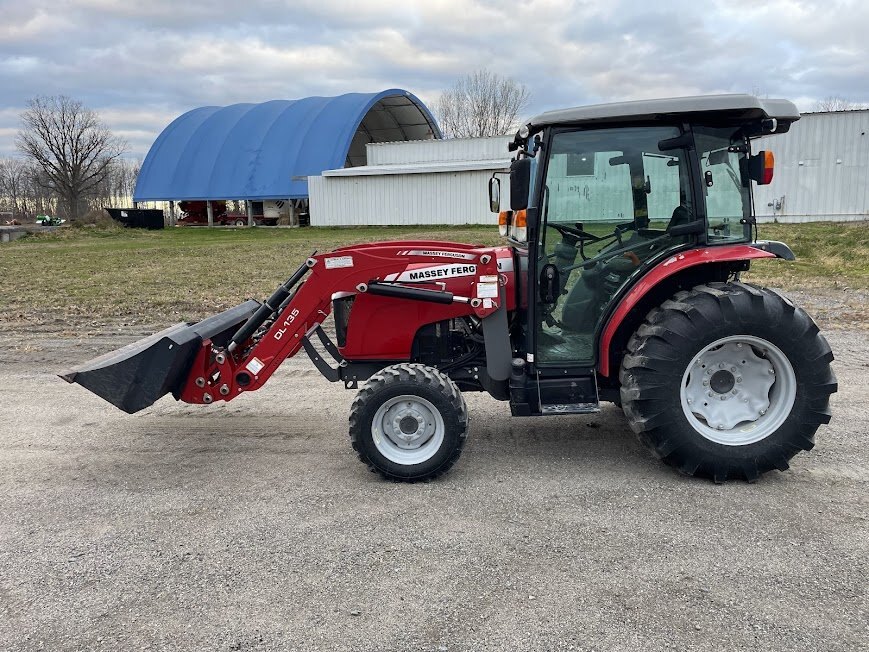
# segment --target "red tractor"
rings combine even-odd
[[[733,95],[630,102],[543,113],[519,130],[511,146],[510,209],[499,214],[505,246],[489,247],[434,241],[380,242],[310,256],[265,303],[252,300],[195,324],[182,323],[62,374],[132,414],[168,393],[189,404],[228,401],[262,386],[285,359],[304,349],[326,379],[358,390],[349,418],[349,435],[360,460],[389,479],[411,481],[439,476],[457,461],[469,430],[463,391],[483,391],[508,404],[514,416],[556,415],[597,412],[602,400],[621,405],[630,426],[657,457],[685,473],[721,481],[736,477],[752,481],[771,469],[785,470],[794,454],[813,447],[815,430],[830,420],[829,395],[836,391],[831,349],[809,316],[778,292],[739,281],[754,259],[795,258],[786,244],[755,240],[751,183],[768,184],[774,171],[771,151],[752,152],[752,138],[787,131],[800,114],[791,102]],[[499,211],[500,180],[494,176],[489,186],[492,209]],[[334,316],[334,343],[320,325],[331,312]]]

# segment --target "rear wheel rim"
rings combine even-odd
[[[785,354],[777,346],[762,338],[746,335],[738,335],[719,339],[703,348],[691,361],[683,375],[680,387],[680,398],[683,411],[690,425],[703,437],[718,444],[733,446],[748,445],[763,440],[777,431],[791,413],[796,397],[796,378],[793,367]]]
[[[408,466],[423,463],[432,458],[443,445],[445,430],[443,418],[439,410],[428,400],[416,395],[401,395],[385,401],[377,410],[372,421],[372,437],[376,448],[385,458],[394,463]]]

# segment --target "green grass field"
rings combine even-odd
[[[752,265],[752,271],[746,278],[758,283],[791,289],[846,288],[864,290],[869,289],[869,221],[845,223],[771,224],[759,224],[759,238],[782,241],[789,245],[798,259],[790,263],[776,260],[758,262]]]
[[[17,329],[33,324],[69,324],[71,330],[111,323],[158,325],[203,317],[236,304],[248,297],[264,298],[314,250],[325,251],[348,244],[409,238],[447,240],[489,245],[501,242],[494,225],[476,227],[404,227],[272,229],[227,229],[181,228],[153,232],[117,229],[64,229],[55,233],[32,236],[0,246],[0,322]],[[747,278],[753,282],[789,289],[847,288],[865,290],[869,285],[869,223],[842,224],[760,225],[760,238],[788,242],[799,259],[794,263],[775,261],[756,263]]]

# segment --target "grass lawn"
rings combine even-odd
[[[869,221],[844,223],[772,224],[758,225],[760,239],[775,240],[787,243],[796,254],[796,261],[788,263],[778,260],[754,262],[746,279],[762,285],[770,285],[787,289],[842,289],[869,290]]]
[[[114,323],[160,325],[201,318],[236,304],[249,297],[265,298],[314,250],[323,251],[348,244],[406,238],[448,240],[492,245],[501,241],[494,226],[445,227],[404,227],[273,229],[228,229],[182,228],[159,231],[65,229],[52,234],[40,234],[0,246],[0,323],[18,329],[43,324],[62,332]],[[755,263],[747,280],[786,289],[865,289],[869,288],[869,222],[844,224],[760,225],[760,238],[786,241],[798,255],[795,263],[776,261]]]

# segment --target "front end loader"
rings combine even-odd
[[[836,389],[831,349],[809,316],[781,294],[739,280],[754,259],[794,259],[786,244],[756,240],[751,187],[772,181],[772,152],[752,152],[753,138],[787,131],[800,115],[791,102],[730,95],[619,103],[545,113],[521,128],[511,145],[510,210],[500,211],[501,179],[496,174],[490,182],[490,202],[506,241],[500,248],[436,241],[381,242],[312,254],[268,300],[247,302],[195,324],[182,323],[61,374],[133,414],[167,394],[191,404],[229,401],[264,384],[284,360],[303,349],[326,379],[358,391],[349,418],[350,441],[364,463],[387,478],[408,481],[428,479],[446,472],[459,458],[469,427],[463,391],[483,391],[508,404],[514,417],[598,412],[601,400],[621,405],[629,425],[658,458],[685,473],[722,481],[735,477],[752,481],[771,469],[785,470],[794,454],[813,447],[815,430],[829,420],[829,397]],[[322,326],[332,315],[334,341]]]

